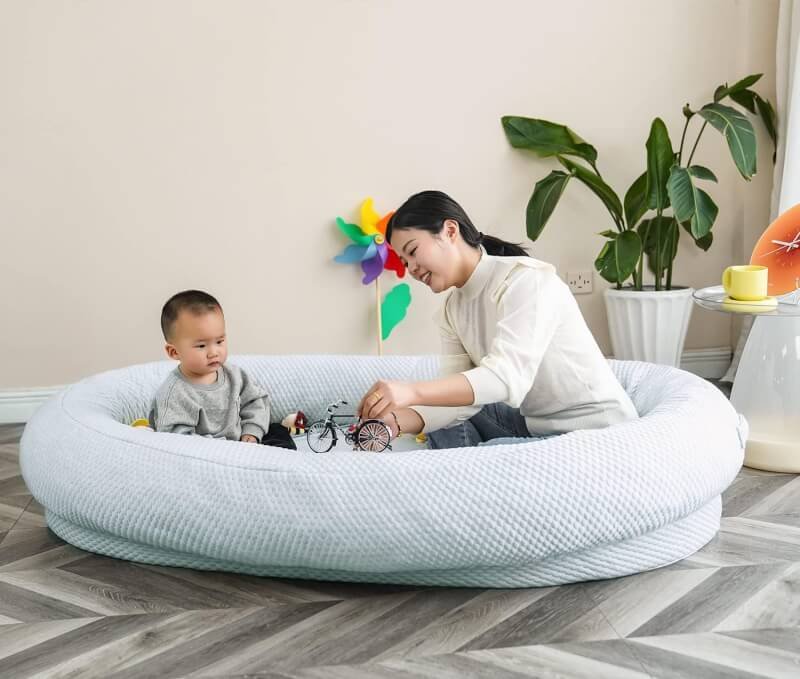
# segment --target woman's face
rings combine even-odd
[[[455,239],[458,235],[458,223],[452,220],[446,220],[441,231],[435,235],[428,231],[415,228],[397,229],[392,232],[391,245],[405,265],[412,277],[429,286],[432,291],[437,293],[449,289],[453,284],[454,265],[457,254]]]

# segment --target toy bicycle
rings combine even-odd
[[[342,405],[347,405],[346,401],[340,400],[327,406],[327,418],[314,422],[307,430],[306,436],[310,448],[317,453],[326,453],[337,444],[339,435],[343,435],[345,442],[352,445],[354,449],[371,452],[381,452],[387,449],[391,449],[391,432],[383,421],[375,419],[369,419],[350,424],[346,429],[335,420],[338,418],[352,418],[352,415],[336,415],[335,411]]]

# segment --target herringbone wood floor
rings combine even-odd
[[[460,678],[580,677],[617,679],[651,677],[800,677],[800,477],[743,470],[725,495],[723,527],[717,538],[695,556],[667,568],[622,579],[530,590],[427,589],[278,580],[139,565],[86,553],[62,542],[46,529],[41,507],[30,497],[18,469],[18,445],[22,426],[0,426],[0,677],[209,677]]]

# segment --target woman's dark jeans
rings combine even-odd
[[[484,445],[496,445],[548,438],[554,435],[533,435],[529,433],[525,420],[518,408],[513,408],[503,403],[487,404],[476,414],[468,420],[427,434],[429,447],[435,449],[469,447]]]

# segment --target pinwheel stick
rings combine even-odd
[[[382,323],[381,298],[380,282],[380,278],[375,278],[376,304],[377,331],[378,351],[378,355],[383,356]]]

